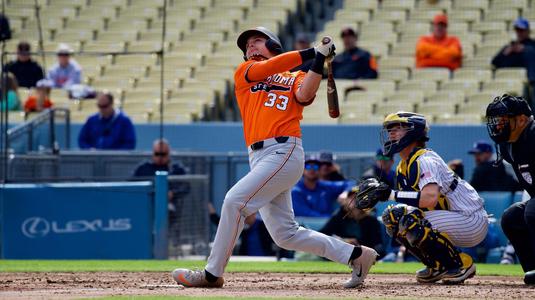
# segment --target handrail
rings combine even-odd
[[[26,134],[28,135],[28,141],[26,151],[29,152],[33,150],[33,140],[34,130],[37,126],[48,123],[49,131],[50,132],[49,145],[50,149],[57,150],[56,138],[55,117],[59,115],[64,117],[65,121],[65,148],[70,149],[70,110],[63,108],[53,108],[42,111],[30,120],[16,126],[7,130],[7,148],[16,139]]]

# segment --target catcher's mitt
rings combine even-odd
[[[355,198],[355,206],[360,209],[364,210],[373,208],[379,201],[387,201],[391,193],[391,188],[386,183],[378,181],[376,178],[369,178],[360,182],[353,190],[356,193]]]

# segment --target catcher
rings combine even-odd
[[[471,185],[458,177],[434,151],[426,148],[426,143],[429,139],[427,122],[424,116],[409,112],[397,112],[387,116],[383,123],[382,138],[385,156],[399,153],[401,159],[396,171],[398,190],[392,190],[387,184],[372,178],[360,182],[356,189],[355,203],[357,208],[372,209],[379,201],[394,200],[400,204],[388,206],[383,213],[382,218],[388,234],[404,246],[427,267],[416,272],[416,280],[421,283],[441,282],[448,284],[459,284],[476,274],[476,268],[470,256],[461,252],[455,247],[472,247],[481,242],[486,236],[488,224],[488,217],[483,205],[483,201]]]

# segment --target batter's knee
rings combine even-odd
[[[246,205],[244,205],[245,201],[240,201],[242,200],[232,197],[230,197],[226,196],[223,202],[222,211],[233,213],[239,212],[243,217],[247,217],[254,212],[249,212]]]

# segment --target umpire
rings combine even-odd
[[[486,111],[487,127],[490,136],[496,144],[498,163],[503,159],[511,164],[522,188],[528,192],[531,198],[526,201],[515,203],[506,209],[502,217],[501,224],[504,232],[515,249],[520,262],[525,273],[524,282],[528,284],[535,284],[535,185],[533,181],[535,174],[535,124],[532,112],[526,100],[522,98],[505,94],[495,98],[488,106]]]

